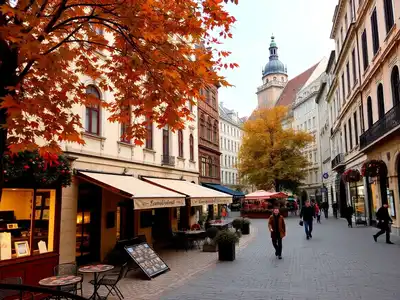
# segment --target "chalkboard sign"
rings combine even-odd
[[[141,244],[126,246],[124,247],[127,252],[142,270],[148,277],[150,279],[160,274],[170,270],[170,269],[166,264],[150,246],[146,243],[141,243]]]

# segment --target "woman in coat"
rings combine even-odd
[[[273,246],[275,249],[275,255],[280,259],[282,259],[282,240],[285,236],[286,234],[286,228],[285,221],[282,215],[280,215],[279,208],[274,208],[273,210],[273,214],[269,217],[268,227],[271,233],[271,237]]]

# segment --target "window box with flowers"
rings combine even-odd
[[[0,273],[14,272],[25,275],[23,279],[25,284],[37,285],[39,280],[52,275],[54,266],[58,265],[61,204],[61,195],[62,187],[70,186],[72,178],[70,163],[66,156],[48,153],[41,155],[36,151],[27,151],[16,154],[7,153],[3,158],[4,174],[4,186],[2,190],[0,205],[0,239],[3,246],[0,261]],[[20,244],[24,245],[24,255],[20,254]],[[38,265],[42,266],[36,269]]]

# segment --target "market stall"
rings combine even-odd
[[[285,217],[287,216],[286,201],[288,195],[282,192],[268,192],[263,190],[259,190],[245,196],[242,206],[241,214],[243,217],[256,218],[268,218],[272,213],[272,209],[277,206],[280,207],[281,213]]]

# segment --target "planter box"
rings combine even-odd
[[[246,217],[252,219],[268,219],[271,215],[271,213],[261,212],[243,212],[242,210],[241,215],[241,217]]]
[[[218,250],[218,245],[203,244],[203,252],[217,252]]]
[[[241,231],[243,235],[249,235],[250,233],[250,224],[243,224],[243,227]]]
[[[222,261],[234,261],[236,252],[235,251],[235,243],[230,243],[232,244],[219,244],[218,247],[219,260]]]

